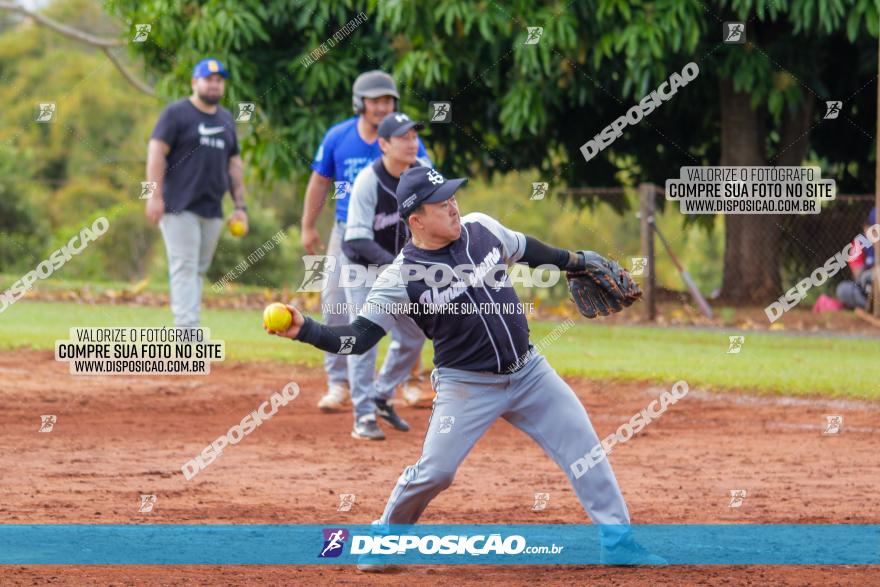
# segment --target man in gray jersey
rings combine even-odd
[[[400,176],[406,169],[415,166],[431,166],[429,159],[417,157],[419,143],[418,132],[425,127],[401,112],[392,112],[383,119],[378,128],[379,143],[383,156],[359,171],[351,191],[347,222],[341,249],[344,253],[342,275],[358,269],[381,267],[392,263],[409,238],[409,232],[399,213],[396,192]],[[355,420],[352,435],[355,439],[383,440],[386,436],[377,423],[377,414],[396,430],[409,431],[409,426],[397,413],[389,401],[396,386],[406,381],[421,352],[425,338],[418,326],[410,319],[400,319],[391,332],[392,338],[380,374],[375,377],[375,366],[378,348],[374,347],[363,354],[348,357],[348,371]],[[351,319],[355,319],[371,291],[369,284],[345,286],[345,293]]]
[[[278,335],[311,344],[327,352],[337,352],[344,346],[354,354],[369,351],[404,314],[415,321],[434,345],[436,367],[431,376],[437,393],[420,460],[403,471],[377,524],[414,524],[434,497],[452,484],[457,469],[477,441],[500,416],[526,433],[565,471],[581,503],[594,523],[602,525],[602,562],[606,564],[666,564],[663,559],[646,551],[632,537],[629,513],[607,457],[584,473],[572,465],[600,443],[586,411],[572,390],[529,342],[527,321],[518,297],[506,278],[508,265],[519,262],[534,267],[551,265],[567,271],[578,272],[586,267],[585,255],[551,247],[534,238],[509,229],[485,214],[473,213],[460,218],[454,193],[466,179],[447,180],[433,168],[417,167],[403,172],[396,193],[400,211],[412,233],[412,239],[377,280],[356,320],[347,326],[327,327],[290,308],[294,318],[288,330]],[[386,564],[358,564],[361,571],[383,571]],[[454,275],[448,280],[437,279],[443,273]]]

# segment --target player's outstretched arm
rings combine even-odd
[[[642,294],[638,284],[634,282],[628,272],[613,261],[605,258],[592,251],[580,251],[574,252],[550,246],[530,236],[525,236],[525,247],[520,260],[532,267],[543,265],[550,265],[565,270],[572,298],[582,315],[588,318],[609,315],[633,304]]]
[[[502,242],[504,263],[514,262],[526,264],[534,268],[550,265],[566,271],[581,271],[585,266],[582,255],[577,252],[573,252],[548,245],[533,237],[507,228],[493,218],[481,213],[471,213],[462,218],[462,222],[475,221],[491,231]]]
[[[383,328],[366,318],[360,316],[348,325],[330,327],[305,316],[294,306],[286,305],[293,317],[290,327],[285,332],[275,332],[264,327],[269,333],[310,344],[321,350],[336,354],[346,354],[359,355],[365,353],[377,344],[386,333]]]
[[[531,236],[525,235],[525,248],[523,253],[519,260],[531,267],[537,267],[543,265],[551,265],[563,270],[572,271],[582,270],[584,266],[583,256],[578,253],[554,247],[547,244]]]

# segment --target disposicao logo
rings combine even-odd
[[[348,530],[339,528],[322,529],[324,539],[323,548],[318,558],[333,558],[338,557],[342,554],[344,545],[349,536]]]

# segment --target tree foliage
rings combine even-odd
[[[0,101],[4,106],[0,130],[0,273],[30,269],[98,216],[114,210],[120,220],[120,229],[114,237],[99,240],[94,246],[98,254],[78,257],[65,270],[66,275],[96,278],[108,276],[130,277],[132,267],[140,267],[156,236],[146,228],[141,203],[137,198],[143,175],[144,146],[160,103],[133,91],[100,52],[42,28],[21,23],[4,31],[0,37]],[[56,20],[101,35],[119,34],[119,28],[93,0],[74,0],[50,4],[44,11]],[[49,123],[35,122],[39,102],[56,104],[55,119]]]
[[[392,72],[403,92],[402,109],[417,118],[427,118],[429,101],[451,100],[453,124],[431,124],[425,140],[437,164],[447,173],[492,175],[526,171],[556,186],[634,184],[676,176],[681,165],[718,165],[722,158],[722,88],[729,81],[735,92],[744,92],[760,126],[759,160],[775,163],[790,157],[821,165],[843,193],[873,190],[878,4],[869,0],[586,0],[582,2],[509,0],[440,0],[433,2],[358,0],[109,0],[106,5],[119,20],[117,35],[129,39],[138,22],[152,25],[147,43],[129,43],[131,53],[165,101],[188,94],[191,65],[208,54],[224,60],[231,73],[224,105],[246,100],[257,104],[257,123],[242,130],[243,151],[257,180],[290,180],[304,177],[323,133],[332,124],[350,115],[350,87],[358,72],[378,68]],[[153,124],[129,89],[104,88],[98,75],[84,86],[69,127],[31,129],[14,143],[22,154],[37,154],[37,175],[66,182],[71,170],[92,165],[116,189],[130,180],[115,166],[69,146],[97,136],[92,152],[142,152],[144,126]],[[0,74],[26,86],[31,97],[53,82],[74,86],[88,75],[93,62],[71,57],[65,43],[16,31],[16,42],[0,42]],[[701,76],[588,163],[578,148],[691,60],[700,64]],[[741,46],[722,43],[722,22],[744,20],[749,42]],[[839,121],[823,121],[825,99],[845,102]],[[80,10],[54,8],[59,19],[88,28]],[[347,36],[337,31],[362,12],[368,19]],[[49,51],[53,59],[27,70],[27,56]],[[333,47],[310,66],[303,59],[325,42]],[[525,44],[528,27],[543,27],[539,43]],[[29,117],[29,106],[19,100],[9,115]],[[783,219],[783,229],[799,235],[798,219]],[[806,131],[791,137],[792,120],[800,117]],[[109,125],[106,111],[119,118]],[[620,208],[625,200],[610,200]]]
[[[870,51],[877,31],[877,5],[867,0],[792,0],[680,1],[588,0],[584,2],[486,1],[443,0],[431,3],[350,0],[198,1],[159,0],[147,3],[136,0],[111,0],[110,5],[125,21],[153,23],[150,41],[131,46],[142,57],[165,97],[177,96],[186,85],[192,63],[209,53],[227,61],[232,73],[227,102],[256,101],[263,121],[245,141],[252,161],[265,177],[290,178],[304,172],[326,127],[350,114],[350,85],[359,72],[379,67],[392,72],[404,90],[403,109],[420,118],[426,117],[430,100],[453,101],[453,125],[432,124],[428,141],[440,166],[452,171],[490,174],[536,168],[543,176],[576,185],[611,185],[620,179],[661,181],[682,164],[716,164],[720,153],[718,80],[727,77],[750,92],[754,106],[766,107],[771,124],[802,102],[807,91],[825,97],[855,94],[847,112],[860,128],[872,112],[870,91],[857,91],[872,78],[877,56]],[[702,65],[698,81],[588,164],[577,149],[667,77],[693,59]],[[858,157],[854,157],[851,128],[827,138],[820,131],[816,154],[834,165],[863,161],[869,145],[858,140]],[[368,20],[316,62],[307,68],[301,60],[362,11]],[[722,45],[722,20],[746,20],[751,45]],[[531,46],[524,43],[528,26],[543,26],[541,41]],[[852,186],[866,185],[865,165],[847,172]],[[843,44],[851,67],[841,68],[836,52]],[[785,148],[771,132],[769,152]]]

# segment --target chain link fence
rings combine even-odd
[[[642,184],[639,189],[639,215],[641,219],[642,253],[646,260],[645,295],[645,312],[648,319],[656,318],[656,300],[666,290],[682,291],[684,286],[673,261],[660,243],[656,243],[648,218],[661,228],[683,269],[691,273],[700,292],[708,298],[714,297],[720,290],[724,267],[724,218],[720,215],[698,221],[683,217],[677,205],[662,201],[664,191],[662,187],[651,184]],[[780,235],[777,254],[780,261],[781,295],[840,251],[862,232],[875,201],[874,194],[847,194],[837,196],[835,200],[824,204],[820,214],[804,215],[778,215],[777,225]],[[846,268],[811,293],[810,300],[822,293],[833,296],[838,282],[853,278]],[[699,222],[702,235],[699,243],[695,243],[694,228]],[[693,249],[694,245],[707,249],[697,255]]]

